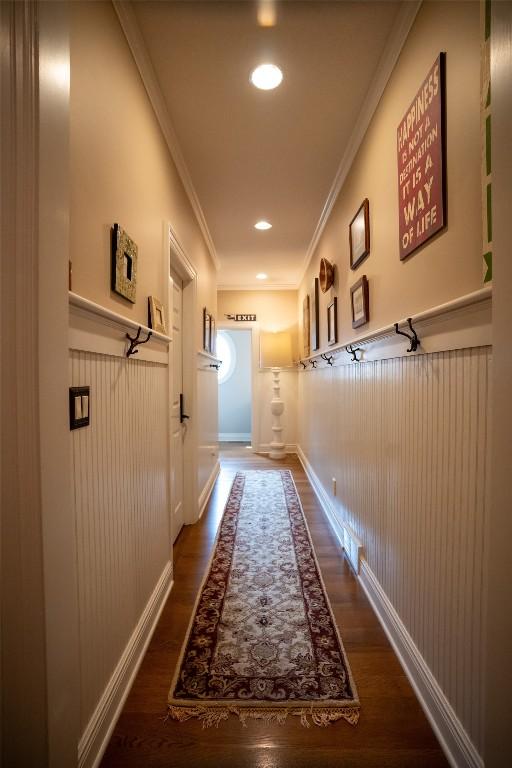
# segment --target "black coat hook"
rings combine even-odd
[[[312,360],[310,361],[312,368],[316,369],[317,365],[317,360]]]
[[[303,370],[305,370],[307,367],[307,363],[303,362],[305,361],[300,360],[299,363],[303,366]]]
[[[352,361],[360,362],[362,359],[357,357],[357,352],[361,352],[364,351],[360,348],[354,348],[353,345],[347,345],[346,348],[345,348],[348,354],[352,355]]]
[[[329,356],[324,353],[321,353],[321,358],[324,360],[331,366],[333,365],[333,356],[331,355]]]
[[[407,318],[408,325],[413,335],[412,336],[405,332],[398,330],[398,323],[395,323],[395,330],[397,334],[404,336],[410,340],[410,346],[407,350],[407,352],[415,352],[420,344],[420,340],[417,335],[412,325],[412,318]]]
[[[134,354],[138,353],[138,349],[135,349],[138,345],[147,343],[150,339],[152,335],[152,331],[149,331],[146,339],[141,341],[140,339],[140,335],[142,331],[142,327],[139,326],[137,333],[135,337],[131,337],[127,332],[125,337],[130,341],[130,345],[125,357],[129,357]]]
[[[218,361],[220,362],[214,364],[214,363],[209,364],[210,369],[211,368],[215,368],[217,371],[219,370],[222,363],[222,361]]]

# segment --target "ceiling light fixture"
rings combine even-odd
[[[260,231],[268,230],[272,228],[272,226],[269,222],[265,220],[262,220],[257,222],[254,226],[257,230],[262,230]]]
[[[252,71],[250,79],[253,85],[259,89],[266,90],[271,90],[279,86],[283,79],[283,73],[275,64],[261,64]]]
[[[256,276],[257,279],[262,280],[267,279],[267,277],[268,277],[266,273],[258,273]]]

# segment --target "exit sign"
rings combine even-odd
[[[229,320],[233,320],[237,322],[255,322],[257,318],[256,314],[226,314],[226,318]]]

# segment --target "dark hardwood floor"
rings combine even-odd
[[[231,446],[221,452],[221,472],[207,509],[199,522],[182,530],[174,548],[174,586],[103,759],[102,767],[143,768],[346,768],[435,768],[449,766],[392,649],[360,586],[343,557],[298,459],[294,455],[279,463],[253,454],[242,446]],[[251,720],[245,729],[234,716],[215,728],[205,729],[195,720],[180,723],[164,720],[168,690],[199,586],[203,577],[233,477],[237,470],[275,468],[277,466],[292,470],[308,522],[328,593],[343,640],[361,700],[361,714],[357,727],[340,721],[327,728],[303,728],[297,718],[290,718],[283,726]]]

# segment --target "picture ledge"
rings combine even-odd
[[[420,324],[425,328],[439,321],[448,319],[457,312],[491,301],[492,297],[492,284],[471,293],[411,316],[413,326]],[[320,349],[310,356],[301,358],[296,365],[311,363],[312,361],[323,362],[322,355],[331,356],[335,353],[343,352],[347,346],[366,346],[396,338],[395,324],[394,322],[379,329],[373,330],[365,334],[347,339],[335,345]],[[396,321],[400,329],[408,330],[407,318],[403,318]],[[419,353],[426,352],[420,345]]]
[[[151,340],[157,340],[169,344],[172,340],[169,336],[155,331],[144,324],[138,322],[106,308],[71,291],[69,293],[69,303],[70,307],[84,311],[88,313],[108,320],[115,324],[120,326],[125,329],[136,329],[141,328],[144,333],[151,333]]]

